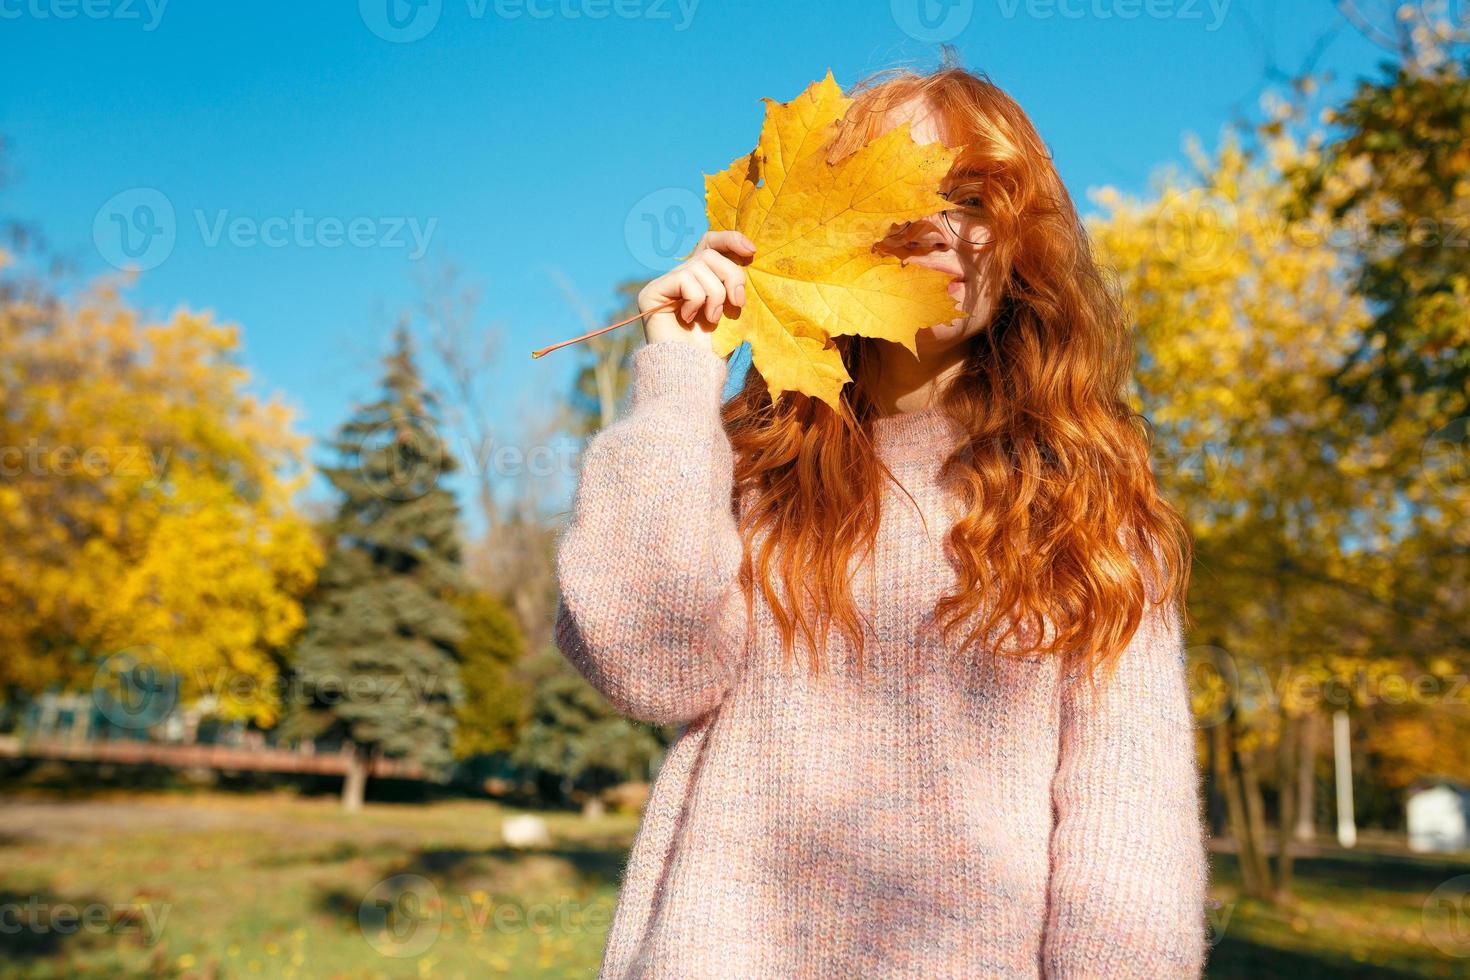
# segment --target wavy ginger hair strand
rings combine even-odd
[[[1160,495],[1151,470],[1147,419],[1129,409],[1124,392],[1132,370],[1132,348],[1123,303],[1092,257],[1087,235],[1041,138],[1019,105],[985,77],[948,64],[927,75],[897,68],[868,77],[849,93],[855,100],[827,154],[835,162],[885,130],[884,111],[918,96],[935,106],[945,144],[963,147],[955,166],[978,172],[991,226],[990,273],[1000,285],[991,323],[974,337],[959,375],[939,396],[939,405],[964,423],[969,436],[942,465],[941,478],[961,496],[963,516],[946,534],[944,550],[957,571],[958,591],[942,597],[934,609],[950,651],[986,638],[980,648],[1000,653],[1061,656],[1067,668],[1102,666],[1108,677],[1141,620],[1147,599],[1183,603],[1193,549],[1183,520]],[[854,382],[844,387],[840,414],[820,400],[789,391],[775,404],[755,370],[721,411],[736,456],[733,496],[746,549],[739,578],[750,612],[758,579],[791,662],[796,631],[805,638],[813,676],[824,670],[828,631],[834,619],[851,643],[862,670],[864,622],[849,591],[850,559],[860,551],[871,556],[878,529],[881,480],[893,475],[872,450],[877,339],[841,335],[833,339]],[[1136,556],[1163,589],[1147,589]],[[976,622],[958,648],[952,637],[965,622]],[[757,554],[751,542],[767,530]]]

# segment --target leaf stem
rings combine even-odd
[[[679,302],[678,298],[672,298],[645,313],[639,313],[620,321],[584,334],[531,352],[531,357],[538,358],[557,349],[590,339],[604,333],[625,325],[644,316],[673,309]]]

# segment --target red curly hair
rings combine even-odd
[[[958,588],[935,606],[947,646],[958,627],[979,614],[962,643],[1002,653],[1063,656],[1066,666],[1111,669],[1141,621],[1146,600],[1184,602],[1193,550],[1184,521],[1159,494],[1151,468],[1148,422],[1125,401],[1133,354],[1127,316],[1113,277],[1093,260],[1088,237],[1043,141],[1019,105],[985,76],[960,68],[947,51],[944,65],[927,74],[895,67],[868,77],[848,91],[854,101],[826,154],[834,162],[883,132],[887,110],[919,96],[935,108],[945,145],[962,148],[954,167],[979,172],[992,229],[990,268],[1000,284],[992,321],[973,337],[961,373],[937,398],[942,408],[965,423],[969,437],[943,464],[940,477],[961,496],[964,516],[948,531],[944,550],[957,570]],[[843,388],[840,413],[816,398],[789,391],[775,404],[755,370],[720,411],[735,454],[733,500],[746,550],[740,576],[749,613],[757,579],[772,611],[789,664],[798,628],[808,643],[811,674],[821,673],[833,620],[851,640],[861,670],[865,631],[848,586],[849,559],[861,549],[870,555],[878,531],[881,479],[894,476],[873,451],[871,397],[879,341],[857,336],[833,337],[853,382]],[[778,570],[786,595],[806,600],[788,609],[771,583]]]

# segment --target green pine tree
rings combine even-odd
[[[330,444],[339,464],[320,468],[343,498],[329,526],[328,557],[307,607],[307,622],[294,659],[291,733],[341,740],[351,751],[342,799],[346,810],[359,810],[372,760],[381,757],[420,763],[431,776],[443,777],[451,763],[455,716],[462,701],[458,649],[464,638],[463,616],[456,600],[463,588],[458,506],[440,480],[456,466],[438,434],[437,405],[415,368],[407,330],[398,327],[378,401],[359,407]]]

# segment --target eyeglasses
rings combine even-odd
[[[942,212],[947,227],[957,238],[970,244],[981,245],[988,244],[992,240],[979,183],[972,182],[958,185],[940,194],[951,206]],[[907,221],[893,234],[901,234],[913,223]]]

